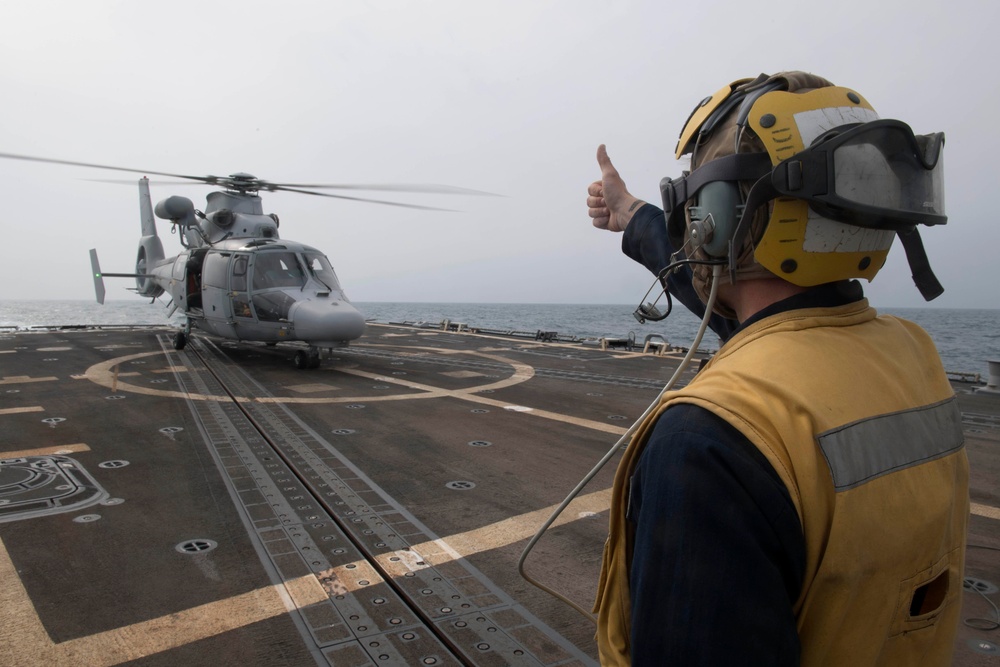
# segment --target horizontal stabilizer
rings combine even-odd
[[[97,249],[90,249],[90,256],[95,289],[96,298],[98,303],[103,305],[105,297],[105,288],[96,250]]]
[[[98,303],[103,305],[105,298],[105,289],[103,277],[124,278],[151,278],[156,277],[150,274],[122,273],[105,273],[101,271],[97,254],[96,249],[90,249],[91,263],[96,295]]]

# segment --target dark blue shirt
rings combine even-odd
[[[799,594],[805,563],[805,546],[798,516],[785,486],[761,453],[729,424],[698,406],[680,405],[668,409],[659,419],[631,479],[627,520],[634,532],[630,573],[632,665],[798,665],[799,645],[793,606]]]
[[[805,566],[805,544],[799,519],[788,491],[764,455],[730,424],[700,407],[682,404],[669,408],[658,421],[632,475],[628,508],[631,615],[631,652],[633,665],[799,665],[799,644],[793,607],[800,593]],[[636,212],[623,237],[623,251],[655,273],[668,264],[671,252],[661,211],[648,203]],[[776,313],[799,308],[842,305],[864,297],[859,282],[847,281],[819,286],[774,304],[741,324],[714,315],[709,325],[724,339],[755,321]],[[670,292],[700,318],[705,310],[693,289],[689,270],[683,269],[668,280]]]

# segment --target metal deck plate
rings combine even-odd
[[[91,475],[75,460],[66,456],[51,455],[47,456],[32,456],[0,460],[0,523],[76,510],[97,504],[107,499],[109,495]]]

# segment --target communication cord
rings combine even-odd
[[[565,509],[580,493],[623,445],[627,444],[637,429],[657,407],[664,394],[672,389],[690,363],[700,344],[709,322],[717,294],[718,285],[723,269],[722,265],[714,265],[711,288],[704,315],[695,337],[687,353],[665,386],[643,413],[597,464],[577,485],[542,525],[526,546],[518,562],[518,572],[527,582],[546,592],[567,604],[596,625],[596,621],[593,614],[558,592],[534,579],[526,573],[524,565],[527,557],[535,545]]]

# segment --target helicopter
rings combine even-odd
[[[314,191],[329,188],[483,195],[490,193],[447,186],[335,185],[274,183],[241,172],[227,176],[196,176],[1,153],[0,157],[145,174],[138,180],[141,233],[133,273],[102,273],[96,249],[89,250],[97,301],[103,305],[105,295],[104,278],[135,278],[135,293],[153,300],[169,294],[168,318],[180,310],[185,325],[173,335],[173,348],[183,350],[194,328],[226,339],[261,342],[271,345],[292,341],[305,342],[308,348],[295,351],[293,364],[300,369],[319,368],[323,351],[346,346],[365,332],[365,316],[350,302],[326,254],[309,245],[280,238],[278,215],[264,213],[260,191],[285,191],[371,203],[437,211],[448,209]],[[173,195],[152,205],[147,174],[184,179],[222,188],[208,194],[205,212],[196,209],[189,198]],[[179,254],[167,258],[153,216],[170,222],[184,249]]]

